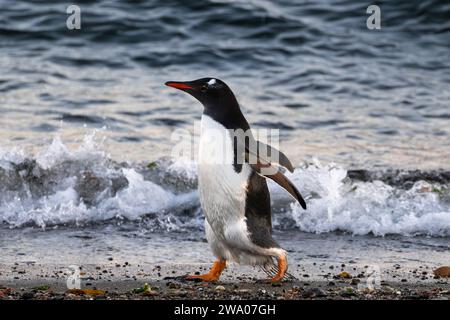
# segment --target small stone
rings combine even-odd
[[[343,289],[340,293],[341,296],[344,297],[348,297],[355,296],[356,294],[353,288],[351,287],[347,287]]]
[[[178,297],[183,297],[187,296],[187,291],[183,290],[176,290],[178,291],[174,292],[174,294],[180,296]]]
[[[302,298],[309,298],[322,297],[326,297],[327,295],[324,291],[319,288],[312,288],[303,292],[301,295]]]
[[[248,289],[238,289],[240,290],[236,290],[240,293],[248,293],[252,291]]]
[[[352,285],[356,285],[360,283],[360,279],[356,278],[355,278],[351,280],[350,284]]]
[[[439,268],[438,268],[433,271],[434,275],[437,277],[450,277],[450,266],[444,266]]]
[[[150,290],[143,293],[144,296],[156,296],[160,294],[156,291],[154,290]]]
[[[43,285],[35,287],[34,286],[33,290],[38,291],[46,291],[50,289],[50,286],[46,285]]]
[[[215,291],[224,291],[227,289],[223,286],[221,285],[217,285],[219,286],[216,286]]]
[[[171,289],[179,289],[181,286],[179,284],[171,282],[170,282],[166,285]]]
[[[338,278],[343,279],[349,279],[353,277],[349,274],[350,273],[343,271],[345,272],[342,272],[335,276]]]
[[[382,291],[388,293],[395,293],[396,291],[395,289],[387,285],[383,287]]]
[[[282,283],[281,285],[281,282],[274,282],[270,285],[273,287],[281,287]]]
[[[34,293],[30,292],[26,292],[22,294],[21,298],[25,300],[29,300],[34,298]]]

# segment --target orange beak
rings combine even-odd
[[[182,90],[190,89],[194,89],[193,87],[183,82],[181,82],[170,81],[165,83],[167,86]]]

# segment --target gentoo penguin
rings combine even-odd
[[[306,209],[306,203],[296,188],[282,173],[281,166],[293,172],[292,164],[284,154],[274,148],[255,140],[249,126],[231,89],[221,80],[214,78],[204,78],[186,82],[168,81],[166,85],[187,92],[201,102],[204,108],[201,120],[201,128],[198,163],[198,182],[199,194],[202,210],[205,216],[205,227],[206,237],[217,259],[208,273],[201,275],[190,275],[185,278],[207,281],[217,281],[229,260],[242,264],[261,266],[271,277],[270,282],[279,282],[286,276],[287,266],[287,254],[272,237],[272,228],[270,198],[266,178],[270,178],[286,190]]]

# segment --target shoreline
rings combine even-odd
[[[197,272],[204,273],[208,271],[214,259],[202,232],[188,233],[142,233],[127,226],[109,226],[79,229],[60,229],[43,232],[32,230],[3,230],[0,243],[0,299],[225,299],[416,299],[450,299],[450,278],[436,278],[432,271],[448,264],[448,240],[439,238],[393,236],[384,238],[338,234],[315,234],[296,232],[276,231],[275,236],[288,252],[289,272],[297,279],[292,282],[284,282],[275,286],[262,282],[268,277],[258,268],[229,263],[218,282],[209,284],[181,281],[173,278]],[[67,281],[77,271],[81,290],[98,290],[86,294],[80,291],[68,292]],[[144,288],[146,282],[150,286]]]
[[[114,267],[110,263],[101,265],[90,265],[81,269],[81,290],[68,290],[67,285],[67,268],[59,266],[29,265],[28,269],[21,265],[0,266],[0,300],[72,300],[87,299],[114,300],[145,299],[168,300],[214,300],[219,299],[242,300],[299,300],[308,299],[361,300],[411,300],[450,300],[450,278],[436,278],[430,271],[401,270],[394,268],[385,272],[396,273],[395,278],[374,279],[350,268],[341,268],[355,272],[336,269],[328,275],[319,275],[324,269],[317,267],[314,274],[310,275],[297,268],[293,271],[297,279],[274,284],[264,282],[265,277],[262,272],[248,268],[231,265],[218,282],[208,283],[180,280],[179,277],[187,273],[186,271],[203,272],[210,266],[205,264],[199,264],[136,266],[118,263]],[[396,280],[398,275],[402,275],[402,279]]]

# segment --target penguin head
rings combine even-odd
[[[211,78],[203,78],[192,81],[181,82],[177,81],[170,81],[165,83],[165,85],[181,90],[190,94],[203,104],[205,109],[214,112],[222,112],[227,111],[224,109],[232,108],[236,106],[238,107],[238,104],[234,95],[230,88],[222,81],[216,78]]]

